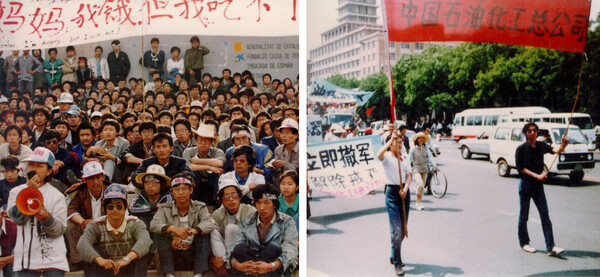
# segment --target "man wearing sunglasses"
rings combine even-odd
[[[210,239],[208,235],[216,228],[216,224],[211,217],[206,205],[202,202],[190,199],[194,188],[194,183],[191,175],[182,173],[172,177],[171,184],[171,192],[176,202],[162,204],[154,216],[150,224],[150,231],[159,235],[157,241],[160,262],[163,274],[168,277],[173,277],[176,271],[193,270],[196,277],[201,277],[203,272],[208,270],[208,258],[210,251]]]
[[[125,216],[127,208],[127,193],[120,185],[112,184],[104,192],[104,201],[103,206],[106,211],[106,214],[87,226],[77,245],[77,249],[84,262],[84,276],[146,276],[148,259],[151,256],[146,256],[152,243],[145,224],[136,217]]]
[[[224,258],[226,252],[232,251],[229,247],[233,241],[235,234],[239,231],[239,227],[243,220],[254,214],[256,210],[253,206],[246,204],[240,203],[242,192],[238,185],[232,179],[224,179],[219,183],[218,198],[222,206],[217,209],[212,215],[218,227],[211,233],[211,246],[214,257],[210,260],[213,271],[222,276],[227,274],[227,270],[225,265]]]
[[[522,131],[526,136],[526,141],[516,149],[516,166],[520,176],[519,192],[520,204],[520,210],[518,224],[518,234],[520,246],[525,252],[532,253],[536,252],[536,249],[529,245],[530,240],[528,235],[527,224],[529,213],[530,201],[533,200],[539,212],[543,231],[546,243],[547,253],[550,256],[555,256],[565,251],[554,244],[552,225],[549,216],[549,212],[544,190],[542,185],[547,178],[548,172],[544,170],[544,154],[549,153],[557,154],[563,152],[570,140],[565,136],[563,137],[559,149],[552,149],[547,143],[538,141],[537,140],[539,128],[535,123],[530,122],[525,124]]]

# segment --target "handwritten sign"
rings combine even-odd
[[[311,85],[309,96],[310,100],[315,101],[321,102],[352,103],[356,102],[360,105],[364,105],[369,98],[375,93],[371,92],[367,92],[363,91],[346,89],[332,84],[320,78],[316,78],[314,82]]]
[[[323,141],[322,127],[322,123],[320,115],[313,115],[307,117],[307,128],[308,142],[309,144],[318,143]]]
[[[350,198],[357,198],[366,194],[370,191],[385,184],[385,174],[381,162],[377,159],[376,154],[381,146],[380,140],[380,136],[364,136],[350,139],[308,145],[307,150],[307,168],[309,185],[315,189],[338,196]]]
[[[57,47],[140,35],[181,34],[192,34],[206,36],[254,36],[258,35],[266,37],[298,35],[297,0],[227,0],[223,1],[197,0],[74,0],[12,0],[10,1],[0,1],[0,50]]]
[[[491,42],[540,47],[573,52],[584,52],[591,1],[587,0],[531,0],[527,1],[513,0],[496,0],[492,1],[466,0],[457,1],[451,0],[384,0],[386,14],[389,39],[393,41],[411,42],[416,41],[458,41]]]

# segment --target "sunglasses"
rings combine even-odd
[[[223,195],[223,199],[226,200],[231,200],[229,199],[238,200],[239,198],[239,194],[237,193],[229,193],[231,194],[227,194]]]
[[[107,209],[110,210],[120,210],[124,209],[124,205],[122,204],[109,204],[108,206],[107,204]]]
[[[49,140],[45,142],[47,145],[51,145],[60,143],[58,141],[58,140]]]
[[[233,162],[236,163],[243,163],[247,161],[247,159],[243,157],[240,157],[233,159]]]

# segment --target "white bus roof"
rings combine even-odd
[[[562,128],[566,128],[567,124],[556,123],[536,122],[535,124],[541,129]],[[516,127],[520,127],[520,128],[524,127],[526,123],[522,122],[506,122],[504,123],[500,123],[496,126],[499,127],[509,127],[513,128]],[[581,130],[578,126],[571,124],[569,128],[570,129],[577,130]]]
[[[519,114],[550,114],[551,112],[547,108],[534,106],[528,107],[519,107],[497,108],[493,108],[471,109],[467,109],[461,112],[456,114],[456,116],[469,115],[491,115],[500,114],[504,115]]]

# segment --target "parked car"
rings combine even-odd
[[[461,151],[461,155],[463,159],[470,159],[473,154],[488,156],[488,160],[489,158],[490,150],[489,135],[487,131],[483,131],[478,137],[465,139],[459,141],[459,148]]]
[[[546,171],[549,167],[549,176],[558,174],[569,175],[570,180],[574,183],[579,183],[583,178],[585,173],[591,171],[595,166],[593,148],[579,128],[575,125],[570,125],[567,135],[570,141],[564,152],[560,153],[554,164],[552,164],[555,159],[555,154],[548,154],[544,155],[544,163]],[[498,165],[497,169],[500,176],[508,176],[512,168],[516,167],[515,155],[517,147],[526,141],[526,137],[522,132],[523,122],[512,122],[497,125],[490,137],[490,161]],[[547,123],[536,123],[539,126],[538,139],[547,142],[554,150],[559,147],[561,139],[567,128],[567,124]]]

